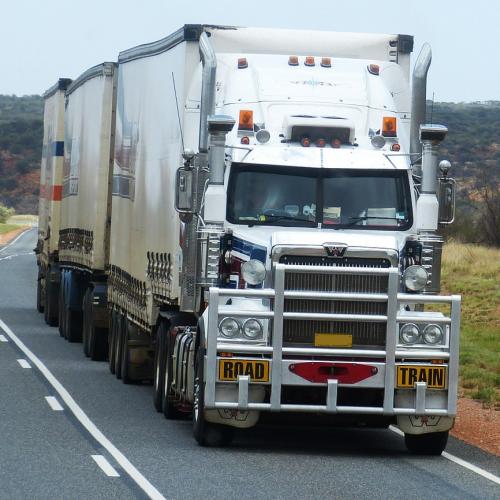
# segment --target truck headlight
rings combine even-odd
[[[239,334],[240,330],[240,326],[239,322],[235,319],[230,317],[226,317],[221,320],[219,324],[219,330],[223,336],[229,338],[233,338]]]
[[[252,340],[262,337],[263,329],[262,325],[257,319],[251,318],[244,322],[242,329],[244,336]]]
[[[405,269],[403,276],[403,281],[406,288],[412,291],[419,291],[423,289],[427,285],[428,279],[428,274],[425,268],[421,266],[417,265],[412,265]]]
[[[435,345],[441,343],[443,338],[443,332],[441,328],[437,325],[433,324],[428,324],[425,328],[423,332],[423,338],[424,342],[428,344]]]
[[[251,259],[241,265],[241,274],[246,283],[253,285],[259,285],[264,281],[266,274],[265,266],[262,262],[256,259]]]
[[[420,332],[418,328],[415,324],[408,323],[403,325],[400,330],[400,339],[402,343],[407,344],[415,344],[419,340],[420,336]]]

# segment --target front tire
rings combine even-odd
[[[405,445],[410,452],[417,455],[423,455],[440,456],[446,447],[449,433],[447,432],[440,432],[423,434],[417,435],[405,434]]]
[[[158,326],[156,338],[155,353],[154,363],[153,400],[154,406],[158,412],[162,412],[163,395],[164,391],[163,387],[164,381],[165,359],[165,350],[166,326],[165,321],[162,320]]]
[[[44,316],[46,323],[50,326],[58,326],[58,286],[51,281],[50,276],[50,269],[47,273],[45,280],[45,303],[43,308],[44,312]]]
[[[215,447],[220,447],[229,445],[232,441],[234,436],[234,428],[227,426],[215,424],[206,421],[204,415],[204,400],[205,384],[203,378],[203,373],[204,359],[202,350],[200,347],[196,358],[194,384],[193,421],[193,436],[200,446]]]
[[[37,283],[37,287],[36,304],[37,310],[40,314],[44,312],[44,305],[41,281],[42,279],[40,269],[38,273]]]

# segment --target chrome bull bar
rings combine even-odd
[[[352,414],[391,415],[421,415],[456,416],[458,381],[459,343],[461,300],[460,296],[436,296],[398,293],[399,283],[399,273],[397,268],[372,268],[288,265],[275,264],[275,289],[238,289],[210,288],[206,353],[205,362],[205,408],[210,409],[226,409],[243,410],[311,412]],[[281,404],[281,391],[284,365],[283,360],[283,355],[335,357],[384,358],[385,365],[383,406],[338,406],[337,398],[339,384],[337,379],[328,379],[325,405]],[[386,349],[364,349],[283,347],[283,319],[315,319],[345,321],[386,321]],[[218,356],[220,352],[270,356],[271,389],[269,403],[249,402],[250,376],[238,375],[238,401],[216,401],[216,385],[218,381]],[[448,363],[448,391],[446,408],[428,408],[426,403],[427,395],[427,384],[423,382],[416,383],[414,408],[397,408],[394,403],[396,362],[403,359],[440,360]],[[263,311],[233,310],[230,315],[237,317],[252,317],[272,320],[272,346],[227,343],[217,339],[220,314],[219,305],[222,297],[275,299],[273,310]],[[399,314],[402,305],[409,304],[448,304],[451,308],[450,317],[432,317],[432,323],[450,325],[449,348],[447,352],[433,349],[398,349],[398,322],[428,323],[430,319],[423,316]],[[375,274],[388,276],[388,290],[386,294],[356,294],[328,292],[294,291],[284,290],[285,275],[288,271],[309,273],[352,274],[370,275]],[[284,311],[284,300],[289,297],[306,299],[335,300],[368,300],[387,302],[387,315],[297,313]]]

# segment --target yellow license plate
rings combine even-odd
[[[348,348],[352,348],[352,334],[338,333],[315,333],[314,338],[314,343],[315,347],[327,347]]]
[[[445,389],[447,386],[446,366],[432,365],[434,366],[404,365],[399,365],[397,368],[397,388],[414,388],[417,382],[425,382],[430,389]]]
[[[218,364],[219,381],[236,381],[240,375],[248,375],[252,382],[269,382],[269,361],[265,360],[248,360],[224,358],[225,359],[219,359]]]

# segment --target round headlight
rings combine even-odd
[[[417,342],[420,336],[420,332],[418,328],[415,324],[406,324],[401,327],[400,332],[400,340],[405,344],[413,344]]]
[[[425,343],[433,345],[441,343],[443,338],[443,332],[439,325],[431,324],[426,326],[423,332],[423,338]]]
[[[227,317],[222,319],[219,325],[219,330],[222,334],[224,336],[228,338],[233,338],[239,333],[240,329],[240,324],[233,318]]]
[[[252,285],[256,285],[260,284],[264,281],[266,274],[265,265],[260,261],[255,259],[251,259],[241,265],[241,274],[243,278],[248,284]]]
[[[253,318],[249,318],[251,319],[246,320],[242,328],[244,336],[250,339],[256,339],[262,336],[262,331],[263,331],[261,323],[257,320]]]
[[[403,281],[406,288],[412,291],[419,291],[423,289],[426,285],[428,280],[428,274],[426,270],[421,266],[417,265],[412,265],[407,268],[404,272],[403,277]]]

